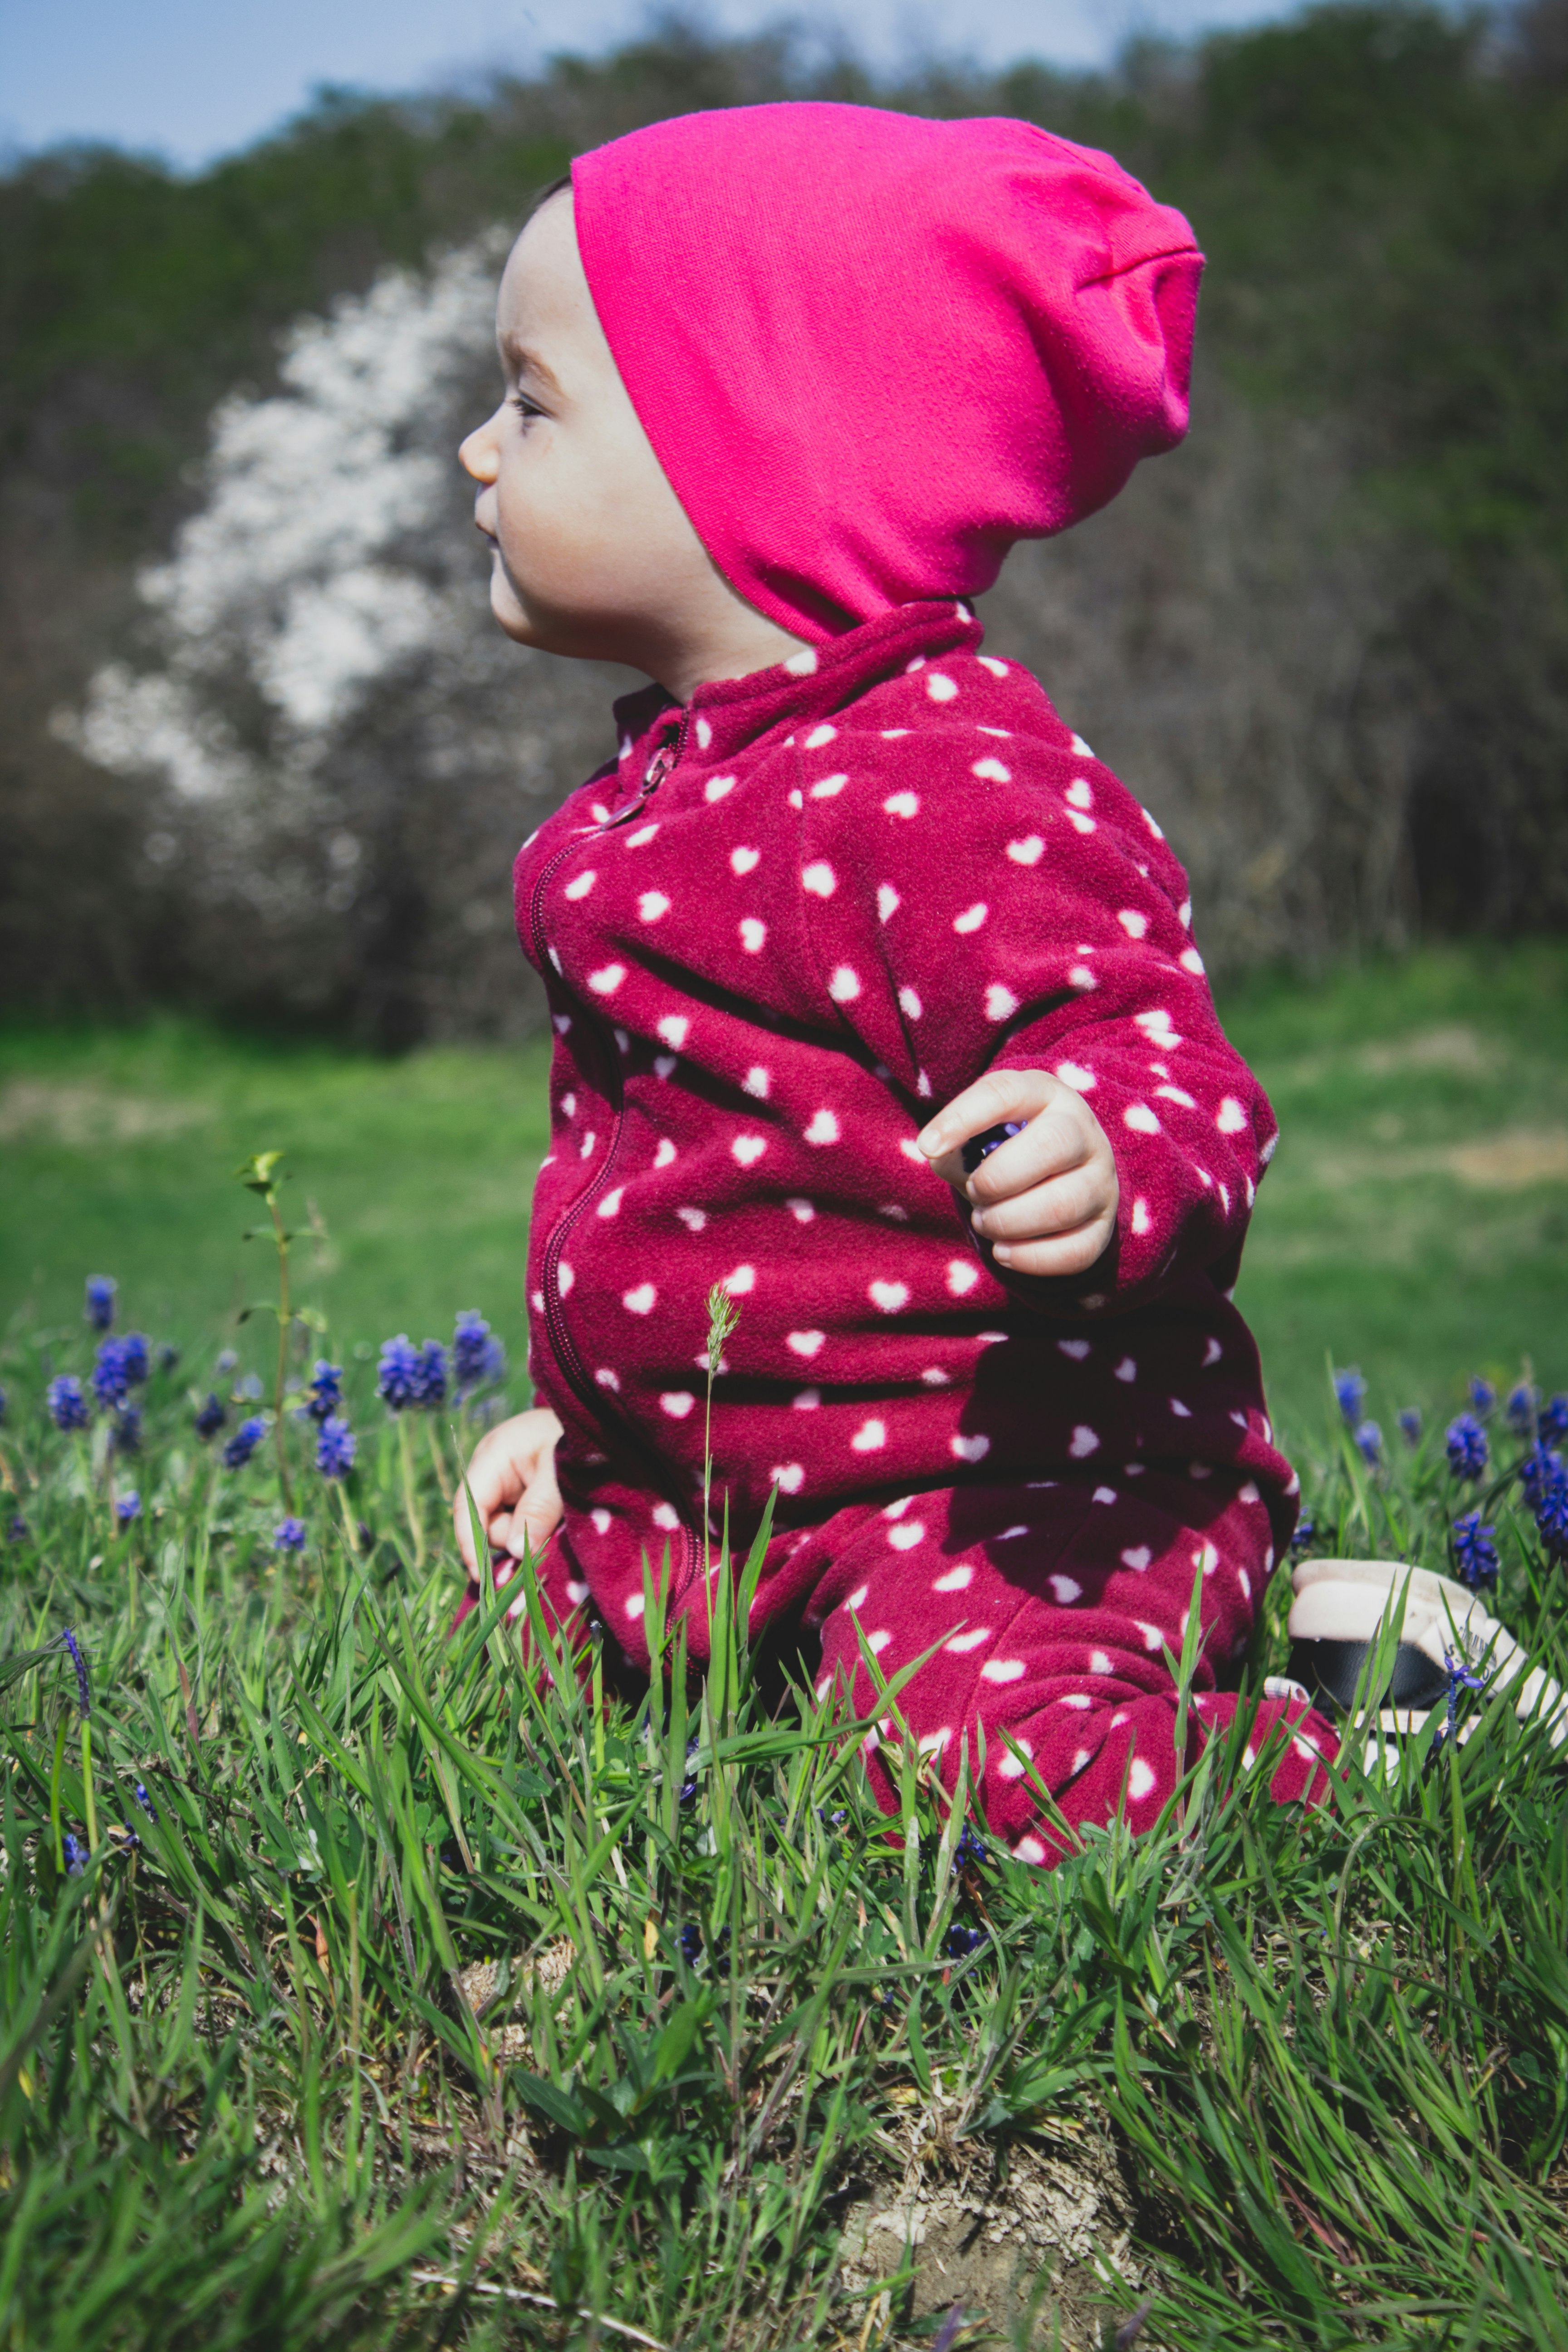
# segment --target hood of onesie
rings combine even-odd
[[[1184,217],[1161,205],[1110,157],[1007,118],[936,121],[841,103],[791,102],[688,115],[639,130],[578,158],[572,172],[578,242],[595,305],[630,397],[676,494],[718,568],[744,598],[786,629],[817,643],[913,599],[971,595],[992,584],[1013,541],[1058,532],[1111,499],[1141,457],[1170,449],[1186,431],[1191,348],[1202,258]]]

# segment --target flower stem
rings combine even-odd
[[[278,1312],[279,1346],[275,1384],[274,1423],[280,1484],[285,1512],[292,1517],[293,1507],[286,1437],[285,1402],[288,1349],[291,1318],[289,1270],[289,1236],[282,1222],[275,1198],[269,1192],[266,1198],[274,1230],[279,1264],[279,1298]]]
[[[406,1513],[413,1545],[416,1569],[422,1569],[425,1563],[425,1545],[423,1528],[417,1505],[414,1472],[411,1434],[405,1412],[397,1415],[402,1475]]]
[[[98,1843],[95,1797],[92,1771],[90,1721],[83,1717],[80,1727],[81,1758],[84,1790],[85,1817],[89,1852],[95,1851]]]

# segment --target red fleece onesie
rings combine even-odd
[[[669,1560],[669,1595],[699,1658],[708,1647],[700,1528],[708,1291],[723,1280],[742,1312],[713,1391],[714,1475],[742,1555],[773,1486],[779,1501],[752,1631],[790,1612],[821,1632],[823,1688],[842,1673],[865,1717],[876,1712],[856,1624],[888,1675],[939,1643],[901,1698],[905,1718],[950,1782],[985,1725],[984,1814],[1022,1858],[1052,1859],[1027,1772],[999,1735],[1005,1727],[1071,1821],[1107,1821],[1123,1790],[1133,1827],[1150,1822],[1174,1782],[1173,1696],[1162,1648],[1179,1649],[1195,1571],[1202,1569],[1201,1722],[1229,1715],[1213,1674],[1246,1644],[1261,1590],[1294,1525],[1298,1480],[1272,1444],[1252,1338],[1229,1299],[1257,1181],[1277,1136],[1268,1100],[1221,1032],[1189,929],[1186,879],[1152,819],[1064,725],[1027,672],[980,652],[982,630],[964,604],[908,604],[776,668],[700,688],[683,709],[654,688],[617,706],[622,751],[526,844],[515,868],[519,936],[545,982],[555,1031],[551,1151],[540,1172],[529,1257],[534,1382],[564,1425],[557,1460],[565,1518],[540,1569],[547,1601],[564,1622],[592,1607],[630,1657],[642,1661],[643,1558]],[[1003,1275],[914,1141],[930,1113],[993,1066],[1047,1068],[1087,1097],[1111,1142],[1121,1184],[1118,1239],[1092,1272],[1070,1284]],[[1309,1790],[1333,1734],[1303,1715],[1272,1784],[1281,1798]],[[874,1784],[890,1801],[872,1724],[866,1746]]]

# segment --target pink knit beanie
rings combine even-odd
[[[841,103],[793,102],[687,115],[636,131],[581,157],[572,171],[577,235],[593,299],[630,397],[677,495],[720,571],[750,603],[792,632],[817,642],[910,599],[970,594],[991,585],[1014,540],[1058,532],[1113,498],[1140,457],[1171,448],[1186,430],[1190,355],[1201,260],[1189,226],[1109,158],[1016,120],[931,121]]]

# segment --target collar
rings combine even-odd
[[[622,792],[638,792],[651,759],[661,750],[695,748],[705,765],[725,763],[781,727],[792,730],[844,708],[876,685],[905,669],[915,660],[938,656],[961,646],[973,652],[983,640],[983,627],[966,603],[943,600],[906,604],[776,665],[739,677],[703,684],[682,707],[656,684],[616,700],[614,707],[619,749],[619,784]]]

